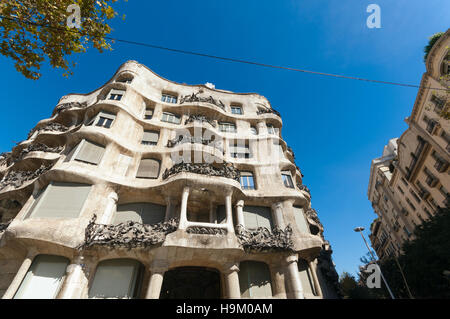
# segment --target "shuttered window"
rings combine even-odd
[[[158,160],[154,159],[142,159],[140,163],[136,177],[141,178],[158,178],[159,175],[160,163]]]
[[[244,206],[243,210],[244,218],[245,228],[250,229],[255,229],[259,227],[264,227],[272,231],[273,226],[271,210],[269,207],[255,206]]]
[[[66,258],[60,256],[48,255],[39,255],[34,258],[31,266],[23,280],[19,288],[14,296],[14,299],[55,299],[61,287],[69,260]]]
[[[118,224],[123,222],[132,221],[138,222],[143,224],[147,224],[152,225],[164,221],[165,215],[166,206],[150,203],[130,203],[126,204],[118,205],[117,208],[113,223]]]
[[[301,233],[310,233],[308,224],[305,217],[303,212],[303,208],[294,206],[293,208],[294,212],[295,220],[298,228]]]
[[[266,264],[262,262],[248,261],[244,261],[240,263],[239,270],[240,268],[239,274],[238,272],[241,295],[241,297],[246,298],[268,298],[272,297],[271,277],[269,268]]]
[[[92,285],[89,291],[89,298],[118,298],[129,299],[139,297],[140,284],[142,271],[142,264],[136,260],[128,259],[114,259],[100,262],[97,267]]]
[[[153,115],[153,109],[149,108],[146,108],[144,115],[144,119],[148,119],[146,120],[152,119]]]
[[[103,146],[90,142],[86,140],[82,140],[78,146],[77,149],[74,154],[74,160],[92,164],[97,165],[99,164],[103,156],[105,149]]]
[[[52,182],[47,188],[38,198],[35,206],[31,212],[29,218],[76,218],[78,217],[91,189],[91,185],[70,183],[66,183]]]
[[[298,262],[298,266],[299,274],[304,294],[305,293],[307,293],[312,295],[316,295],[315,289],[314,287],[313,280],[310,268],[308,264],[305,260],[299,258]]]
[[[164,112],[162,116],[161,121],[176,124],[180,124],[181,122],[181,117],[175,114],[167,112]]]
[[[159,132],[155,131],[144,131],[142,142],[143,145],[157,145],[157,144],[159,137]]]

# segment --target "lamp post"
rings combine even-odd
[[[376,259],[371,250],[362,232],[365,228],[363,227],[358,227],[354,229],[355,232],[359,232],[361,235],[367,248],[368,248],[369,252],[372,257],[372,258],[380,271],[381,278],[382,278],[392,299],[396,299],[395,298],[386,280],[381,271],[381,269],[376,261]]]

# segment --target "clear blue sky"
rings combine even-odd
[[[410,115],[418,89],[395,87],[264,68],[172,53],[120,43],[115,43],[113,51],[100,54],[94,49],[74,57],[78,64],[72,77],[64,79],[59,71],[46,67],[42,69],[43,75],[39,81],[28,80],[14,70],[12,61],[0,56],[2,99],[2,124],[0,128],[0,152],[9,151],[15,143],[26,139],[27,133],[40,120],[49,117],[60,97],[69,93],[87,93],[103,85],[123,62],[132,59],[144,64],[162,76],[171,80],[191,84],[214,83],[217,88],[241,92],[257,92],[268,98],[274,107],[281,112],[283,120],[282,136],[294,150],[298,164],[304,175],[304,183],[311,188],[312,203],[325,227],[325,236],[331,243],[334,250],[333,257],[339,273],[343,271],[356,272],[360,257],[367,252],[359,235],[353,232],[354,226],[365,226],[367,230],[375,216],[366,195],[371,160],[381,155],[383,147],[390,138],[397,137],[406,129],[404,118]],[[114,37],[218,55],[326,72],[352,75],[376,79],[419,84],[424,69],[423,50],[431,34],[449,28],[450,0],[369,0],[253,1],[249,0],[144,1],[130,0],[125,4],[122,0],[116,8],[127,16],[125,21],[118,19],[113,22]],[[381,8],[382,29],[368,29],[366,25],[366,6],[376,2]]]

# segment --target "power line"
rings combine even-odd
[[[275,65],[252,61],[234,58],[220,56],[198,52],[186,50],[171,48],[148,43],[115,38],[107,36],[102,36],[88,35],[97,38],[102,38],[113,41],[134,45],[184,54],[210,58],[225,61],[237,63],[253,65],[262,67],[286,70],[297,72],[331,77],[348,79],[369,82],[381,84],[415,88],[426,88],[436,90],[448,90],[446,89],[429,87],[413,84],[402,83],[398,82],[377,80],[339,74],[321,72],[302,69],[291,67]],[[88,34],[76,29],[69,29],[43,24],[36,23],[31,21],[24,20],[13,17],[9,17],[0,15],[0,18],[2,18],[19,23],[21,22],[32,25],[67,32],[71,32],[87,36]]]

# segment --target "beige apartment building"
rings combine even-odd
[[[409,127],[398,139],[391,140],[384,150],[383,156],[372,161],[369,184],[368,195],[375,212],[378,216],[371,225],[370,239],[373,247],[380,258],[399,253],[404,242],[413,238],[415,227],[434,215],[438,207],[450,207],[450,172],[449,168],[450,156],[450,120],[443,115],[443,111],[448,111],[450,101],[448,91],[450,84],[450,30],[447,30],[433,46],[426,60],[426,71],[423,75],[421,85],[411,115],[405,120]]]
[[[214,84],[190,85],[175,83],[159,76],[143,65],[133,61],[125,62],[104,86],[88,94],[70,94],[61,98],[51,117],[40,121],[26,139],[0,158],[0,296],[7,298],[289,298],[301,299],[338,298],[337,276],[331,257],[331,248],[323,236],[323,227],[311,205],[310,191],[302,182],[302,175],[294,160],[294,153],[281,137],[282,119],[263,96],[253,93],[243,94],[215,89]]]

